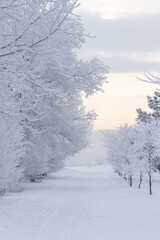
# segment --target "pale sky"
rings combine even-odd
[[[81,8],[82,10],[94,13],[98,13],[102,18],[107,19],[116,19],[134,17],[138,17],[144,15],[159,14],[160,10],[160,5],[159,0],[81,0]]]
[[[88,39],[82,50],[80,52],[80,57],[84,59],[89,59],[93,57],[97,57],[110,67],[110,73],[108,76],[109,83],[104,86],[105,93],[96,95],[85,102],[88,108],[94,108],[99,116],[98,117],[95,123],[95,129],[100,129],[113,128],[117,127],[125,122],[132,124],[135,122],[136,114],[136,108],[140,107],[145,110],[147,109],[146,95],[152,96],[157,86],[141,82],[135,78],[138,77],[143,77],[143,73],[146,71],[155,72],[160,70],[160,15],[160,0],[81,0],[81,5],[79,12],[87,33],[90,33],[97,38]]]

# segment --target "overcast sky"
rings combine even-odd
[[[108,86],[105,86],[106,93],[103,95],[99,95],[89,100],[89,107],[95,106],[96,101],[96,111],[100,114],[95,126],[96,129],[109,128],[116,127],[124,122],[133,123],[136,116],[136,109],[139,103],[142,107],[146,108],[146,95],[153,95],[153,92],[156,87],[151,85],[139,83],[136,77],[142,76],[142,74],[147,70],[154,72],[160,70],[160,0],[81,0],[81,5],[79,9],[79,13],[87,33],[91,32],[92,36],[96,35],[96,38],[88,39],[82,50],[80,52],[80,58],[89,59],[96,56],[102,60],[110,67],[110,74],[108,77],[109,82]],[[130,101],[132,102],[132,106],[124,104]],[[119,115],[116,115],[116,109],[120,109]]]
[[[160,10],[160,7],[159,0],[81,0],[81,8],[82,10],[94,13],[98,13],[102,18],[109,19],[118,19],[122,18],[135,17],[145,15],[155,14],[159,14]]]
[[[88,39],[86,44],[81,52],[81,54],[87,58],[97,55],[110,66],[112,72],[132,72],[145,71],[146,69],[155,70],[159,69],[160,51],[160,0],[133,0],[95,0],[94,1],[88,0],[81,0],[81,8],[80,15],[85,26],[86,32],[91,32],[93,36],[98,36],[94,39]]]

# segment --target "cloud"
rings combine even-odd
[[[86,31],[90,32],[98,37],[95,39],[88,39],[89,46],[93,48],[96,43],[96,49],[100,50],[113,51],[120,51],[118,52],[125,51],[130,51],[139,52],[148,51],[150,52],[160,50],[160,24],[159,26],[160,19],[160,15],[144,16],[146,17],[112,20],[105,20],[101,18],[95,14],[91,14],[81,13],[83,23],[86,28]]]
[[[89,12],[96,13],[97,13],[102,17],[106,19],[110,19],[125,18],[149,14],[156,14],[160,13],[160,5],[159,0],[110,0],[85,0],[81,0],[81,9]]]
[[[80,53],[80,57],[89,58],[95,56],[100,57],[104,62],[110,66],[112,71],[117,72],[121,72],[153,70],[159,69],[160,55],[160,28],[159,24],[160,20],[160,15],[153,15],[138,17],[133,17],[125,19],[120,19],[110,20],[102,19],[98,14],[94,14],[81,11],[82,22],[86,28],[86,32],[91,32],[92,34],[98,36],[94,39],[87,39],[87,42],[84,47]]]

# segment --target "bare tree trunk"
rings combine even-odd
[[[131,188],[132,186],[132,181],[133,183],[132,178],[132,176],[130,176],[129,179],[129,184]]]
[[[149,177],[149,190],[151,196],[152,194],[152,179],[151,172],[148,173]]]
[[[141,185],[143,178],[142,172],[140,172],[140,180],[138,188],[140,189],[141,187]]]
[[[128,180],[126,176],[123,177],[126,182]]]

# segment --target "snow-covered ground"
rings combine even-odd
[[[25,184],[25,190],[20,193],[7,194],[0,199],[0,239],[3,240],[92,240],[160,240],[160,224],[159,220],[160,212],[160,179],[155,179],[153,196],[149,196],[147,186],[144,185],[140,192],[136,187],[130,189],[124,180],[113,173],[110,167],[80,167],[69,167],[52,177],[38,183],[31,183]]]

